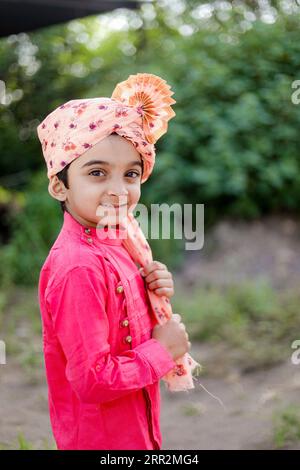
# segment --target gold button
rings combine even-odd
[[[116,290],[117,290],[118,293],[122,293],[124,290],[123,286],[118,286]]]
[[[129,334],[129,336],[127,336],[125,340],[127,343],[131,343],[132,342],[132,338]]]
[[[94,242],[93,241],[93,239],[89,237],[88,236],[87,241],[90,243]]]
[[[123,322],[122,320],[122,324],[121,322],[122,326],[127,327],[129,324],[129,322],[126,318]]]
[[[92,231],[88,228],[85,228],[85,233],[90,234],[91,232]]]

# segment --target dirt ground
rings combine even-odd
[[[161,427],[163,440],[162,449],[199,449],[274,449],[273,428],[273,412],[291,404],[299,403],[300,387],[300,366],[292,365],[291,360],[267,370],[241,375],[238,370],[229,370],[221,377],[207,376],[199,378],[194,389],[187,392],[169,392],[166,388],[165,383],[161,380],[161,394],[162,400]],[[38,381],[35,385],[28,381],[26,375],[19,365],[15,363],[8,367],[2,367],[0,392],[1,414],[0,443],[2,448],[19,448],[17,436],[21,433],[33,449],[55,449],[55,443],[52,436],[48,414],[47,397],[47,387],[41,370]],[[212,355],[217,356],[216,351],[212,351],[211,347],[194,344],[191,353],[196,360],[203,363]],[[223,402],[222,404],[210,395],[201,387],[200,383],[213,395]],[[291,445],[290,449],[300,449],[300,443]]]
[[[161,423],[164,449],[196,449],[201,450],[234,449],[275,449],[273,432],[274,428],[273,412],[283,409],[290,404],[299,403],[300,379],[300,366],[295,366],[289,360],[282,364],[272,368],[246,374],[240,374],[238,370],[227,370],[223,376],[207,376],[197,379],[215,398],[211,397],[198,383],[194,390],[170,395],[170,392],[163,390]],[[206,363],[208,357],[212,355],[217,359],[216,351],[212,351],[210,347],[205,347],[193,344],[192,355],[201,363]],[[284,447],[294,449],[300,449],[300,443]],[[221,405],[216,398],[222,401]]]
[[[161,380],[162,403],[161,426],[163,441],[162,449],[274,449],[274,413],[290,404],[300,405],[300,367],[292,364],[290,358],[270,369],[253,371],[244,374],[224,360],[222,348],[193,342],[191,355],[206,368],[206,373],[198,378],[195,389],[188,392],[170,393]],[[300,278],[300,222],[288,217],[274,217],[250,223],[234,223],[223,220],[205,240],[204,249],[198,252],[187,252],[185,265],[181,271],[175,274],[175,290],[177,284],[191,288],[195,283],[203,285],[222,285],[247,279],[268,278],[277,289],[298,286]],[[34,449],[55,449],[48,416],[47,389],[43,370],[38,371],[35,383],[30,382],[23,368],[11,358],[8,366],[0,366],[0,401],[1,407],[0,448],[19,448],[18,435],[22,434]],[[300,442],[285,447],[292,449],[300,449]],[[218,373],[213,372],[215,363],[219,363]],[[208,394],[201,385],[222,402]],[[220,367],[221,358],[225,366]]]

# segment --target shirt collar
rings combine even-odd
[[[112,245],[122,245],[122,238],[120,235],[121,231],[117,228],[110,228],[109,230],[105,228],[98,228],[84,225],[79,222],[68,212],[64,210],[64,222],[63,227],[68,231],[75,232],[85,239],[88,243],[92,243],[96,242]]]

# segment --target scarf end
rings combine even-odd
[[[177,366],[172,370],[165,376],[163,378],[166,384],[168,391],[173,392],[187,391],[195,388],[194,381],[197,381],[196,377],[197,377],[201,374],[202,366],[197,362],[188,354],[182,359],[178,361]]]

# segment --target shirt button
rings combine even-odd
[[[99,372],[101,368],[101,367],[98,363],[95,368],[97,372]]]
[[[122,293],[124,290],[123,286],[118,286],[116,289],[116,290],[118,293]]]
[[[91,232],[92,231],[88,228],[85,228],[85,232],[86,234],[90,234]]]
[[[127,327],[129,325],[129,321],[126,319],[121,322],[121,326]]]
[[[126,337],[125,340],[126,343],[131,343],[132,342],[132,338],[130,335]]]
[[[94,242],[93,241],[93,239],[89,237],[88,236],[87,241],[90,243]]]

